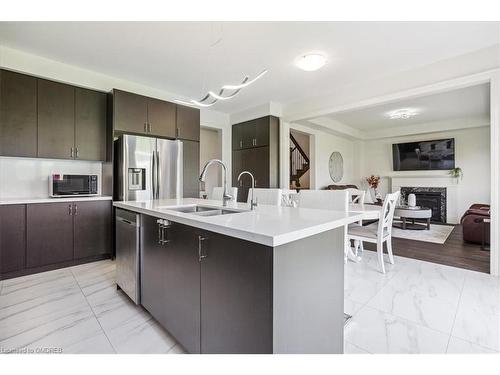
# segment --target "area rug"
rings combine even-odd
[[[452,231],[453,231],[454,227],[453,225],[444,225],[430,224],[430,230],[404,230],[399,228],[393,227],[392,230],[392,236],[394,237],[412,240],[435,243],[444,244]]]

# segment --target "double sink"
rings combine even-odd
[[[167,209],[173,211],[191,214],[201,216],[215,216],[231,214],[237,213],[246,212],[245,210],[238,210],[223,208],[214,207],[197,205],[188,205],[190,206],[172,207],[165,206],[157,208],[162,209]]]

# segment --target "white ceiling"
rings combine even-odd
[[[209,90],[217,90],[221,85],[240,82],[245,74],[253,76],[265,69],[269,69],[269,73],[232,100],[217,103],[213,109],[231,113],[271,101],[285,104],[319,95],[334,93],[337,87],[385,76],[419,67],[493,45],[498,43],[498,23],[459,22],[451,23],[444,22],[422,23],[395,22],[391,23],[375,22],[301,22],[233,22],[229,23],[189,22],[79,22],[0,22],[0,44],[113,76],[130,80],[190,98],[200,98]],[[302,72],[293,65],[293,60],[299,55],[311,51],[323,51],[328,56],[328,63],[322,70],[315,72]]]
[[[327,116],[322,116],[341,123],[355,129],[365,131],[406,126],[441,121],[445,121],[457,119],[463,119],[488,120],[490,113],[490,84],[483,84],[445,92],[411,99],[407,99],[399,101],[371,107],[338,113]],[[419,113],[415,116],[407,119],[390,119],[387,113],[401,109],[414,109]]]

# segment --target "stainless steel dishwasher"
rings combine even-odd
[[[140,215],[123,209],[116,208],[115,215],[115,222],[116,228],[115,232],[116,258],[116,280],[117,284],[136,304],[140,304]]]

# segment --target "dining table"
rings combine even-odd
[[[382,205],[368,204],[350,203],[348,206],[348,211],[354,213],[358,214],[362,214],[363,220],[378,220],[380,217],[382,209]]]
[[[361,214],[362,216],[362,220],[376,220],[380,219],[382,211],[382,206],[373,204],[368,204],[350,203],[348,206],[348,212],[352,213]],[[347,258],[354,262],[361,262],[361,257],[354,253],[349,243],[347,253]],[[356,225],[355,223],[350,225]]]

